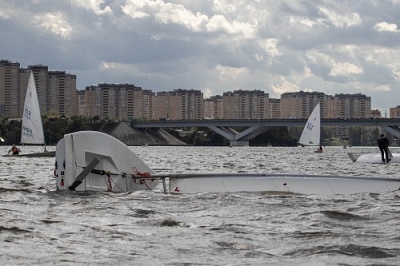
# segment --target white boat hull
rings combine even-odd
[[[26,154],[22,153],[14,155],[10,154],[3,155],[3,157],[55,157],[55,151],[46,151],[48,152],[44,152],[32,153]]]
[[[374,193],[380,193],[399,190],[400,186],[400,179],[375,177],[328,176],[314,175],[296,175],[290,174],[286,175],[272,174],[217,174],[213,175],[201,174],[172,175],[169,178],[169,191],[173,193],[188,193],[211,192],[259,192],[282,193],[314,194],[321,195],[348,194],[371,192]]]
[[[99,132],[83,131],[65,135],[57,144],[55,170],[56,184],[58,189],[63,190],[71,189],[79,191],[102,191],[125,192],[144,190],[150,190],[157,186],[159,179],[148,179],[144,180],[140,178],[140,174],[149,175],[153,173],[151,169],[139,158],[123,143],[109,135]],[[94,167],[81,181],[76,183],[78,177],[95,159],[99,161],[94,166]]]
[[[359,156],[356,155],[351,153],[348,153],[349,156],[354,162],[359,163],[381,164],[383,163],[382,158],[380,153],[373,153],[363,154]],[[392,157],[390,161],[390,163],[400,163],[400,154],[394,153],[392,153]]]

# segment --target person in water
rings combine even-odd
[[[389,147],[388,149],[389,143],[389,142],[388,138],[383,135],[385,134],[381,134],[377,141],[378,146],[380,150],[383,163],[388,163],[390,160],[389,155],[388,157],[389,151]],[[385,159],[385,155],[386,157],[386,162]]]
[[[8,153],[12,152],[12,155],[17,155],[22,151],[17,147],[16,147],[14,143],[12,147],[8,152]]]

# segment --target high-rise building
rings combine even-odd
[[[84,93],[86,106],[84,113],[89,117],[99,116],[102,119],[118,119],[120,120],[137,119],[143,118],[143,116],[147,116],[146,111],[143,111],[143,91],[141,87],[137,87],[132,84],[112,84],[102,83],[97,86],[93,85],[91,86],[87,86]],[[149,98],[149,93],[145,91],[146,99]],[[147,111],[152,113],[152,109]]]
[[[157,119],[188,120],[189,119],[202,119],[204,115],[203,95],[200,90],[196,90],[176,89],[171,92],[167,92],[163,91],[156,94],[156,98],[155,105],[156,115]]]
[[[207,119],[222,119],[223,117],[223,97],[219,95],[216,95],[204,100],[204,118]]]
[[[371,98],[359,93],[357,94],[335,94],[333,98],[334,102],[334,107],[333,118],[371,118]]]
[[[0,113],[8,117],[21,117],[23,105],[21,107],[20,101],[23,91],[21,91],[20,82],[20,63],[13,63],[7,60],[0,60]]]
[[[155,93],[150,90],[143,90],[142,93],[142,113],[140,118],[146,120],[154,120],[158,118],[156,118],[155,107],[155,97],[156,99]]]
[[[69,74],[64,71],[48,71],[48,84],[47,88],[48,92],[47,101],[48,103],[47,108],[47,112],[52,115],[55,115],[68,117],[76,115],[76,75]]]
[[[269,114],[268,119],[279,119],[280,117],[280,99],[274,98],[269,98]]]
[[[246,90],[235,90],[237,91],[223,93],[223,114],[225,119],[264,119],[269,117],[269,94],[259,90],[248,91]]]
[[[307,92],[301,91],[299,92],[295,92],[285,93],[281,95],[281,118],[288,119],[307,119],[317,104],[320,103],[321,111],[321,117],[325,117],[325,101],[326,97],[324,93],[318,92]]]
[[[77,115],[82,116],[87,116],[86,111],[86,103],[85,90],[77,90],[76,95],[76,107],[75,111]]]

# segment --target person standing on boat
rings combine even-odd
[[[388,138],[383,135],[385,134],[381,134],[378,140],[377,141],[378,146],[380,150],[383,163],[385,163],[385,155],[387,164],[390,160],[389,156],[388,158],[389,151],[389,147],[388,149],[389,143],[389,142]]]
[[[22,151],[17,147],[16,147],[14,143],[12,147],[8,152],[8,153],[12,152],[12,155],[17,155]]]

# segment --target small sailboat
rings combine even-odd
[[[44,145],[44,152],[27,154],[21,153],[17,155],[3,155],[6,156],[15,156],[38,157],[55,157],[55,151],[47,151],[45,142],[43,126],[41,118],[40,110],[36,87],[33,75],[31,71],[29,78],[24,105],[21,130],[21,144]]]
[[[320,103],[318,103],[310,115],[302,132],[301,136],[299,140],[299,144],[303,146],[316,146],[320,147],[315,151],[318,152],[323,152],[322,147],[320,141],[321,123],[320,112]]]

